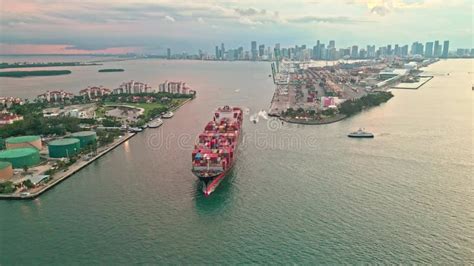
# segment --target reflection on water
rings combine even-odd
[[[219,213],[224,210],[228,210],[230,206],[233,202],[233,191],[235,188],[233,185],[236,176],[234,172],[235,168],[233,168],[226,176],[215,190],[211,195],[207,197],[203,195],[202,188],[202,183],[198,180],[195,182],[196,194],[195,196],[196,208],[198,214],[212,214],[214,215]],[[237,158],[236,164],[239,163]]]
[[[112,76],[97,75],[95,68],[78,68],[69,76],[10,80],[0,88],[12,94],[36,95],[38,90],[57,88],[76,91],[89,85],[115,86],[125,80],[140,80],[156,86],[164,80],[182,80],[198,91],[198,97],[181,108],[156,131],[146,130],[41,196],[41,213],[34,201],[0,202],[0,229],[8,228],[0,232],[0,264],[101,264],[240,264],[264,263],[273,264],[390,264],[394,263],[461,264],[472,259],[472,230],[472,143],[473,104],[471,91],[472,75],[466,73],[472,66],[472,60],[443,60],[429,67],[430,72],[451,74],[437,76],[418,90],[395,90],[395,96],[386,103],[334,124],[315,126],[274,123],[272,119],[253,124],[245,117],[243,129],[243,138],[234,168],[209,198],[204,197],[199,183],[191,171],[192,145],[183,145],[178,136],[190,136],[189,143],[200,133],[217,105],[246,106],[251,114],[268,108],[274,91],[272,79],[268,77],[269,63],[172,61],[138,60],[109,64],[103,67],[125,68],[126,72]],[[363,141],[350,140],[346,134],[363,126],[377,134],[374,139]]]

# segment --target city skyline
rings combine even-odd
[[[336,40],[342,47],[365,43],[380,46],[390,43],[411,43],[414,36],[423,43],[430,40],[450,40],[451,49],[472,47],[471,3],[463,0],[455,0],[448,3],[436,0],[431,1],[413,0],[363,0],[343,1],[313,0],[282,1],[276,4],[269,1],[236,1],[174,2],[165,0],[159,1],[138,0],[134,1],[72,1],[65,4],[57,0],[43,1],[28,0],[22,1],[3,0],[1,8],[0,29],[2,33],[0,40],[0,54],[39,54],[56,53],[63,54],[140,53],[167,54],[167,48],[171,47],[174,51],[193,53],[199,50],[211,51],[217,43],[225,42],[231,48],[256,40],[261,43],[279,43],[283,46],[293,46],[298,43],[312,43],[318,40]]]

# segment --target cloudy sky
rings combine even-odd
[[[212,53],[214,46],[224,41],[227,48],[241,46],[249,50],[250,40],[273,45],[280,42],[283,47],[298,44],[314,45],[318,39],[325,43],[332,39],[336,40],[336,47],[345,47],[353,44],[366,45],[406,44],[415,41],[450,40],[452,50],[459,47],[468,48],[473,47],[473,1],[469,0],[290,0],[260,0],[256,1],[242,0],[198,0],[192,1],[176,0],[0,0],[0,54],[31,53],[115,53],[136,52],[164,54],[168,46],[174,51],[196,53],[199,48]]]

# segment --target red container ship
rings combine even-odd
[[[218,108],[214,114],[213,120],[207,123],[203,133],[201,133],[192,153],[192,172],[203,182],[203,191],[206,196],[210,195],[224,178],[233,166],[235,162],[237,148],[241,138],[241,130],[243,119],[243,113],[241,108],[235,107],[224,106]]]

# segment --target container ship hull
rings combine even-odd
[[[241,127],[243,120],[243,114],[241,108],[225,106],[217,109],[212,120],[206,125],[203,133],[200,134],[198,141],[192,154],[192,172],[202,182],[204,195],[207,196],[211,194],[226,176],[232,168],[235,162],[237,149],[241,136]]]

